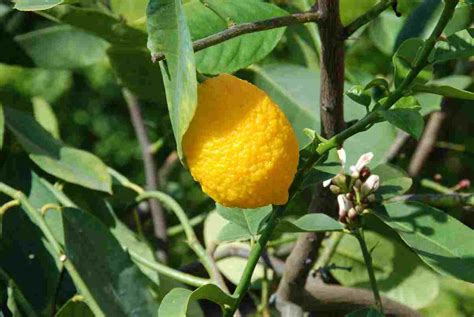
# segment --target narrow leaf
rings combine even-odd
[[[187,289],[179,288],[175,288],[165,296],[161,304],[158,312],[159,316],[186,317],[186,315],[190,302],[204,299],[209,300],[218,304],[223,308],[226,305],[233,305],[236,299],[234,298],[223,291],[217,286],[213,284],[208,284],[198,288],[194,292]]]
[[[474,231],[459,221],[444,212],[429,206],[419,203],[390,203],[379,208],[374,212],[378,217],[396,231],[399,235],[418,255],[425,262],[435,270],[441,273],[448,275],[473,283],[474,281],[474,245],[472,242],[474,238]]]
[[[191,36],[186,21],[181,0],[150,0],[147,9],[148,47],[153,57],[160,53],[164,53],[166,57],[166,61],[161,61],[160,66],[162,73],[166,94],[167,102],[179,157],[183,160],[182,145],[182,139],[193,117],[197,104],[197,85],[194,54],[192,45]]]
[[[344,226],[339,222],[324,214],[315,213],[305,215],[298,219],[293,221],[284,220],[279,223],[276,230],[279,232],[315,232],[336,231],[340,231],[344,229]]]
[[[429,93],[439,95],[446,97],[463,99],[470,100],[474,100],[474,93],[469,91],[458,89],[452,86],[440,85],[426,84],[424,85],[414,85],[412,88],[414,92]]]
[[[59,127],[57,119],[55,114],[51,106],[47,101],[40,97],[33,97],[32,101],[34,116],[37,122],[56,139],[60,139]]]
[[[111,178],[104,163],[98,158],[90,153],[65,146],[59,141],[55,139],[29,115],[23,112],[10,108],[4,108],[7,126],[16,136],[18,141],[29,155],[31,160],[35,162],[39,167],[48,173],[69,182],[77,184],[88,188],[111,193]]]

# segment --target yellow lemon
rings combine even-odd
[[[288,190],[296,173],[299,155],[297,139],[291,126],[284,114],[265,92],[248,82],[227,74],[223,74],[198,85],[198,105],[192,121],[183,139],[183,147],[186,160],[193,178],[201,184],[203,191],[217,202],[227,207],[256,208],[270,204],[281,205],[288,201]]]

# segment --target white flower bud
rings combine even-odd
[[[346,196],[342,194],[337,196],[337,199],[339,207],[339,215],[341,216],[347,214],[348,211],[352,208],[353,208],[353,204],[352,201],[351,201],[345,197]]]
[[[375,155],[371,152],[370,152],[363,154],[359,159],[355,166],[351,166],[350,169],[354,178],[358,178],[359,176],[360,171],[371,162],[374,156]]]
[[[378,175],[372,175],[362,184],[361,189],[361,193],[363,197],[367,196],[372,193],[376,191],[379,188],[380,184],[380,179]]]

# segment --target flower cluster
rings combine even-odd
[[[376,198],[374,194],[380,186],[380,179],[378,175],[371,174],[370,170],[367,166],[373,158],[373,153],[370,152],[362,155],[355,166],[350,167],[351,175],[345,174],[344,167],[346,159],[346,155],[344,149],[339,149],[338,154],[343,170],[333,178],[328,180],[323,183],[324,187],[329,187],[332,192],[337,195],[337,199],[339,208],[339,220],[343,223],[350,223],[356,220],[361,213],[363,213]]]

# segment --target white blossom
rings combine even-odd
[[[375,155],[371,152],[369,152],[362,155],[357,162],[355,166],[351,166],[350,169],[351,172],[354,177],[358,177],[359,174],[361,170],[369,164],[372,160],[374,156]]]
[[[364,197],[374,192],[379,188],[380,184],[380,179],[378,175],[370,175],[368,179],[362,184],[361,189],[361,193]]]

